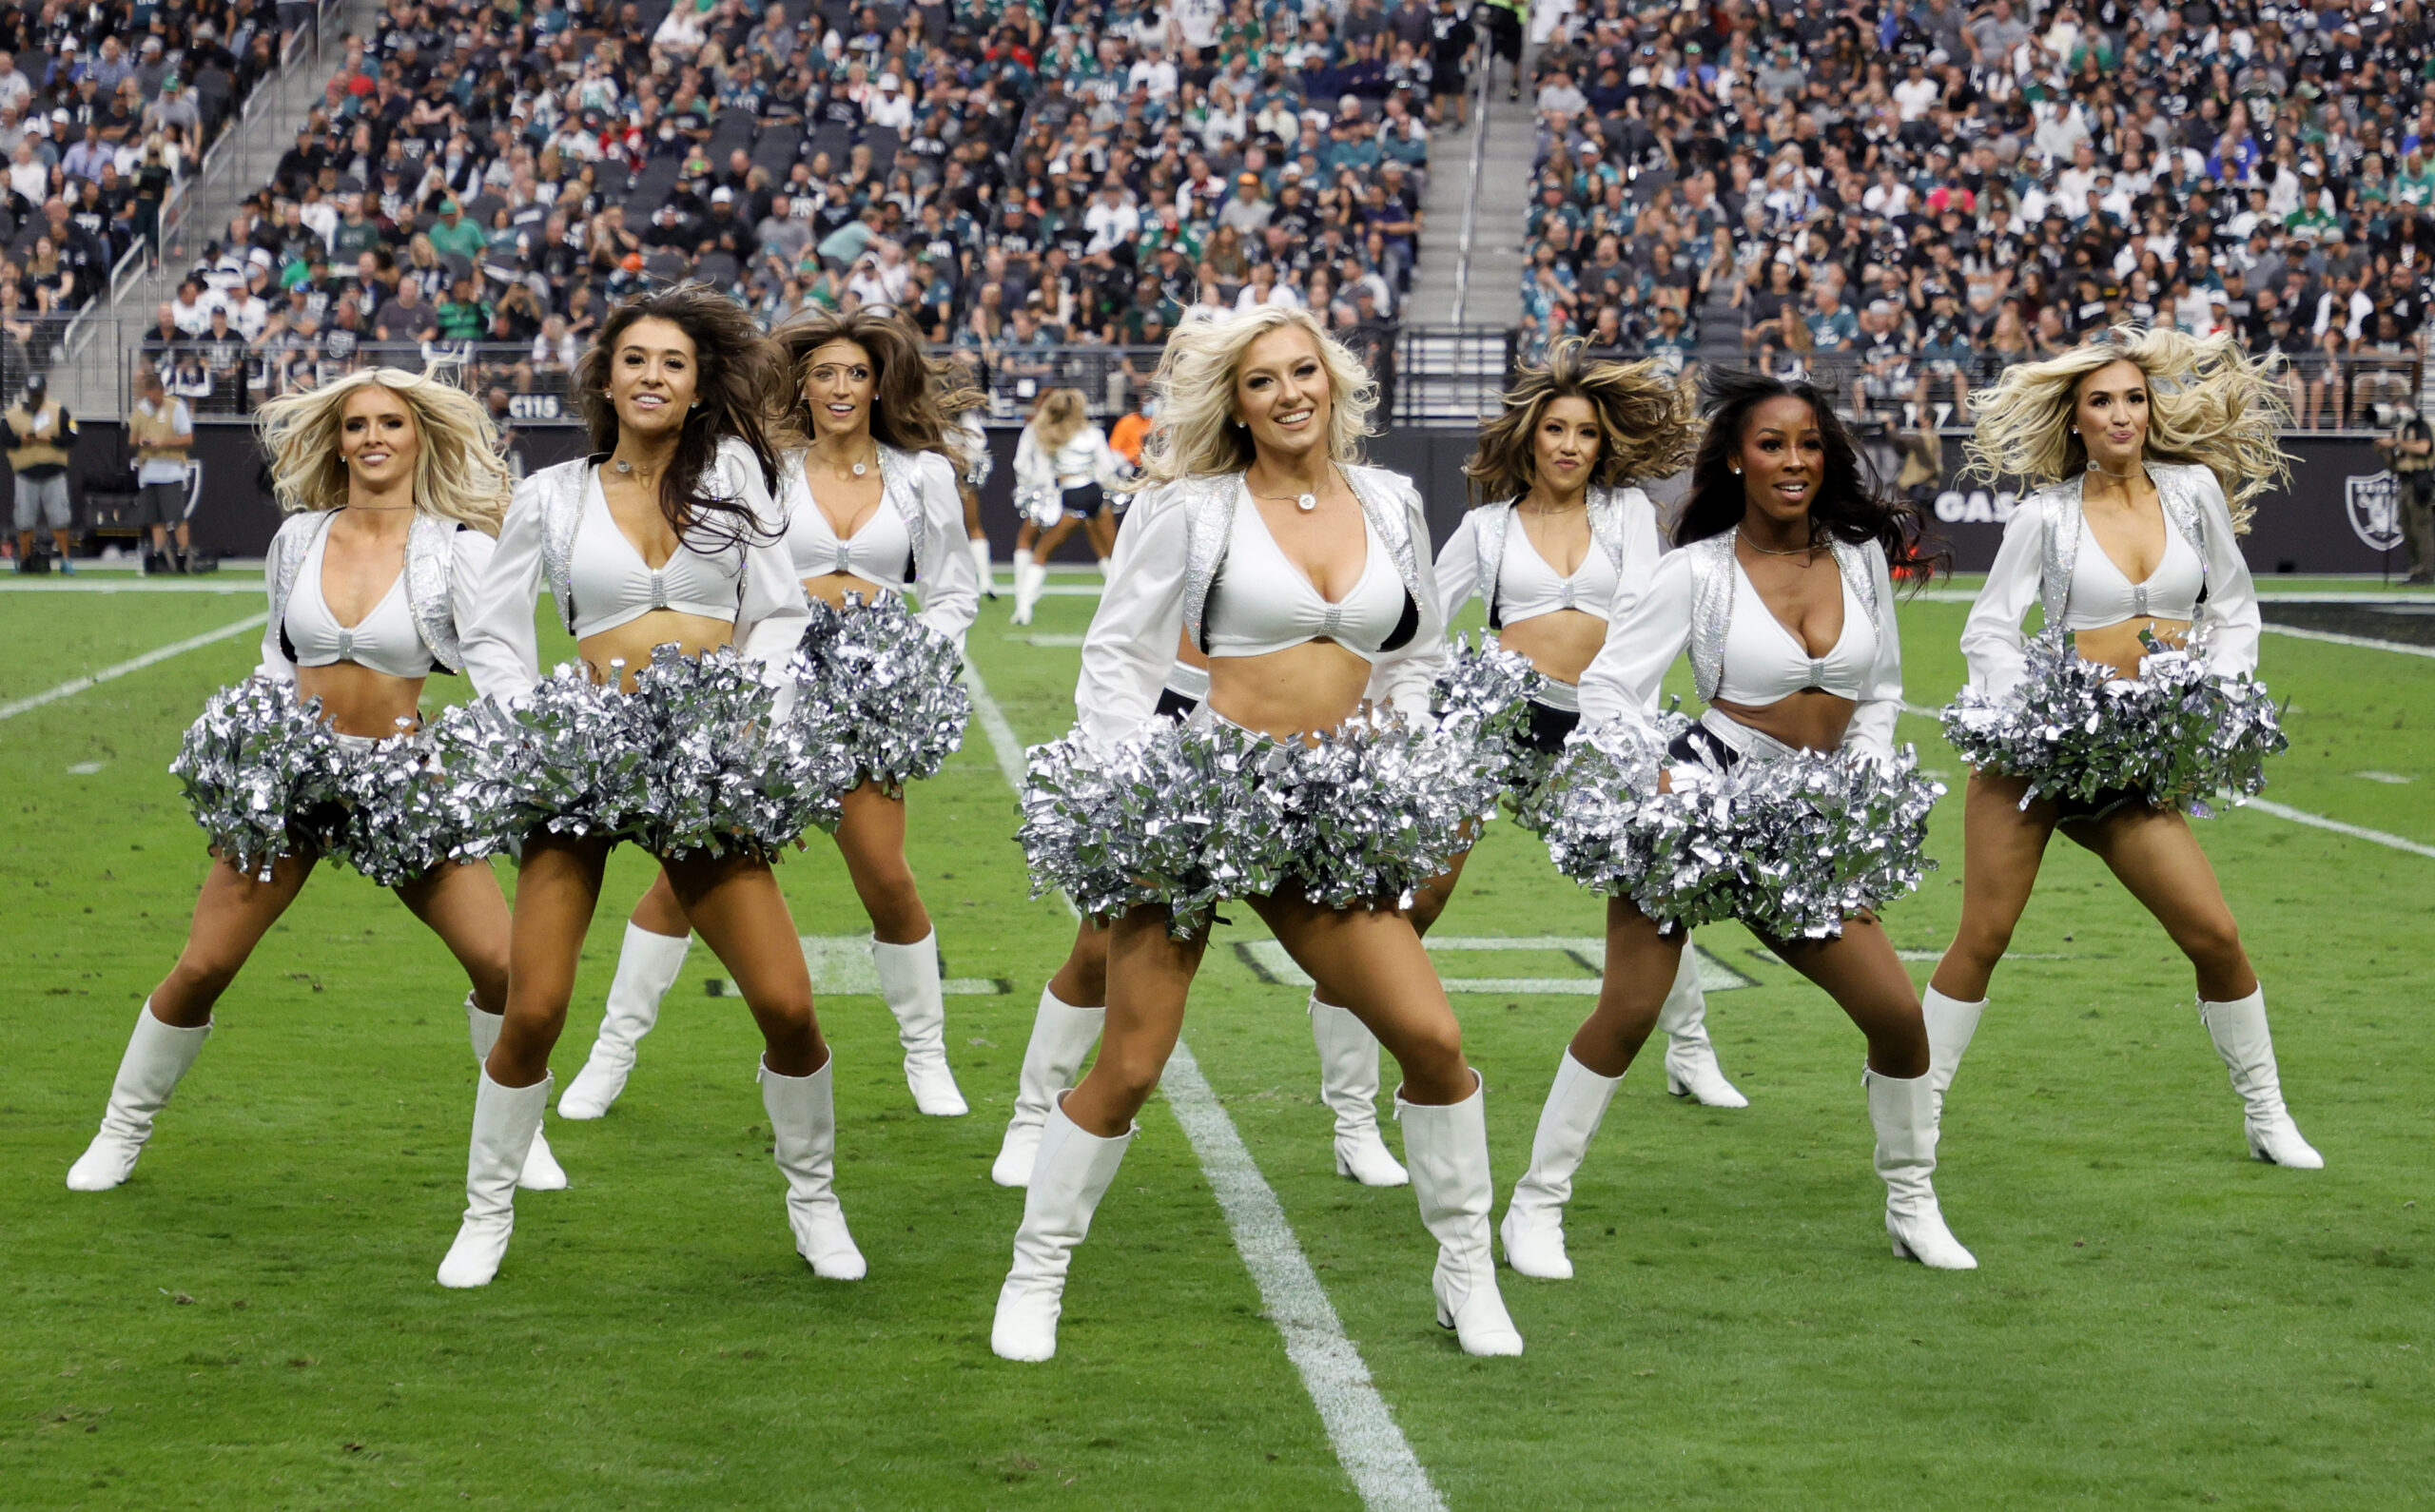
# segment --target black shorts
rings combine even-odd
[[[1704,764],[1723,770],[1729,770],[1743,759],[1743,755],[1707,727],[1695,723],[1675,735],[1667,746],[1667,755],[1678,762]]]
[[[2145,791],[2128,787],[2106,788],[2088,798],[2068,797],[2055,800],[2057,824],[2097,820],[2127,806],[2146,806],[2149,801]]]
[[[1197,708],[1198,701],[1184,695],[1171,688],[1162,688],[1155,711],[1158,716],[1172,718],[1179,722],[1190,716]]]
[[[1577,710],[1556,708],[1533,700],[1529,706],[1529,724],[1520,734],[1522,744],[1533,750],[1546,755],[1555,755],[1561,752],[1567,739],[1580,722],[1581,716]]]
[[[1501,5],[1481,4],[1473,12],[1475,21],[1484,22],[1490,30],[1491,47],[1495,54],[1506,59],[1517,68],[1521,60],[1524,36],[1523,19],[1512,10]]]
[[[1062,495],[1062,513],[1065,517],[1086,521],[1096,516],[1105,505],[1104,493],[1097,483],[1088,483],[1077,488],[1063,489]]]

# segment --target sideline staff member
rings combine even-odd
[[[140,397],[127,417],[128,439],[138,457],[136,523],[149,526],[153,552],[167,558],[169,533],[174,529],[177,553],[168,559],[177,572],[185,572],[191,569],[190,529],[186,519],[188,450],[193,444],[193,418],[185,400],[169,397],[158,370],[146,366],[140,378]]]
[[[23,399],[0,417],[0,446],[5,446],[14,479],[13,509],[20,572],[34,571],[37,520],[50,528],[62,572],[73,572],[70,536],[71,510],[67,471],[76,425],[65,408],[48,395],[46,376],[36,373],[28,378]]]
[[[2408,562],[2407,584],[2420,585],[2435,583],[2435,430],[2419,413],[2407,413],[2391,436],[2376,443],[2377,449],[2386,459],[2398,481],[2401,526]]]

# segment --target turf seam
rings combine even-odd
[[[1330,1444],[1365,1505],[1374,1512],[1444,1512],[1445,1503],[1396,1423],[1297,1240],[1278,1200],[1185,1043],[1179,1037],[1159,1085],[1224,1212],[1232,1238],[1326,1430]],[[976,720],[987,737],[1002,776],[1018,795],[1024,782],[1023,745],[970,663],[963,671]]]

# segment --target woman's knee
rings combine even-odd
[[[2227,909],[2182,921],[2173,932],[2175,940],[2201,975],[2219,978],[2244,975],[2249,964],[2236,921]]]
[[[1062,966],[1049,984],[1052,994],[1061,1001],[1074,1007],[1102,1006],[1106,1001],[1107,970],[1105,954],[1102,950],[1095,953],[1077,952]]]
[[[1465,1060],[1460,1027],[1451,1011],[1412,1025],[1399,1026],[1393,1031],[1391,1051],[1409,1078],[1424,1078],[1432,1082],[1446,1083],[1457,1080]]]

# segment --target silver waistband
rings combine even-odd
[[[1699,724],[1744,759],[1770,762],[1798,753],[1798,749],[1711,707],[1700,718]]]
[[[1179,660],[1172,665],[1164,680],[1164,688],[1185,698],[1206,702],[1209,687],[1209,673],[1206,668],[1193,666]]]
[[[1581,710],[1578,685],[1544,677],[1533,695],[1531,701],[1550,708],[1576,714]]]

